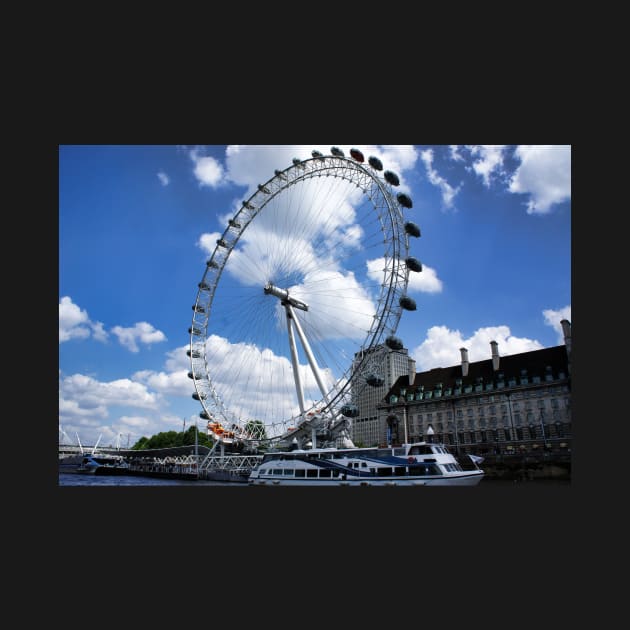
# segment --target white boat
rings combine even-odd
[[[298,449],[266,453],[262,461],[251,473],[248,480],[250,485],[317,486],[390,486],[477,485],[484,476],[484,471],[477,466],[477,461],[471,458],[471,469],[466,471],[442,443],[418,442],[395,447],[365,448],[318,448],[306,450]]]

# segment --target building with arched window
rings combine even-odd
[[[497,343],[492,341],[489,359],[469,363],[467,349],[461,348],[461,363],[447,368],[437,368],[415,374],[411,379],[409,375],[400,376],[377,406],[378,443],[383,445],[424,440],[431,434],[433,440],[445,443],[456,453],[495,454],[527,452],[543,449],[547,451],[569,452],[571,445],[571,398],[570,369],[571,340],[570,323],[563,319],[564,345],[500,357]]]

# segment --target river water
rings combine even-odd
[[[190,487],[215,486],[251,487],[244,483],[226,482],[204,480],[194,480],[196,481],[132,476],[100,476],[77,474],[59,473],[59,486],[186,486]],[[504,487],[508,486],[519,487],[547,487],[551,486],[570,487],[570,480],[560,479],[508,480],[484,478],[477,487]]]

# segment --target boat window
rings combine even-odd
[[[305,471],[302,469],[296,469],[295,472],[295,477],[301,477],[301,478],[305,477]]]
[[[286,476],[293,476],[293,469],[283,469],[283,475]]]
[[[319,477],[322,478],[330,478],[331,476],[331,470],[329,469],[320,469],[319,472]]]
[[[307,477],[311,478],[313,477],[317,477],[317,469],[309,469],[305,472],[307,473]]]
[[[335,470],[337,469],[333,470],[332,471],[332,476],[334,477],[338,477],[340,473],[339,470]]]
[[[406,467],[402,466],[397,466],[395,467],[394,468],[394,475],[397,476],[406,476],[407,472],[407,471]]]
[[[273,469],[272,472],[273,475],[282,475],[283,471],[283,469]]]
[[[387,477],[392,476],[392,468],[390,467],[382,467],[377,470],[377,476],[382,477]]]
[[[431,451],[431,447],[428,445],[415,445],[411,447],[409,451],[409,455],[414,455],[429,454],[433,451]]]

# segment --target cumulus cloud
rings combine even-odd
[[[210,233],[205,233],[200,236],[196,244],[205,254],[210,255],[212,254],[216,247],[218,238],[221,238],[221,233],[217,232]]]
[[[464,159],[460,152],[460,146],[462,145],[449,145],[449,153],[452,160],[457,161],[463,161]]]
[[[557,310],[549,309],[545,309],[543,312],[543,316],[546,324],[552,327],[557,332],[558,345],[564,344],[564,334],[560,323],[564,318],[571,323],[571,304]]]
[[[418,155],[417,149],[412,145],[327,145],[229,145],[226,150],[226,178],[234,183],[252,188],[269,180],[274,174],[274,169],[283,170],[290,166],[293,158],[308,159],[312,157],[311,152],[316,149],[325,155],[330,155],[330,146],[338,146],[348,157],[352,148],[360,150],[366,158],[374,156],[381,160],[385,169],[395,171],[401,179],[400,189],[409,192],[404,180],[404,173],[414,168]]]
[[[150,324],[146,322],[140,322],[131,327],[114,326],[111,331],[118,339],[120,344],[125,347],[130,351],[136,353],[139,351],[138,343],[149,345],[167,340],[164,333],[156,329]]]
[[[453,188],[447,181],[447,180],[438,173],[433,166],[433,162],[434,154],[432,149],[421,150],[420,157],[425,167],[429,181],[432,184],[440,189],[443,203],[445,208],[450,209],[454,209],[454,199],[461,188],[461,184],[457,188]]]
[[[189,155],[194,164],[193,173],[201,186],[208,186],[212,188],[216,188],[225,182],[225,171],[221,163],[211,156],[203,156],[200,149],[196,148],[190,151]]]
[[[492,175],[501,175],[503,172],[503,165],[505,145],[468,145],[474,160],[472,166],[473,171],[482,178],[485,186],[490,188]]]
[[[250,343],[231,343],[226,338],[211,334],[206,341],[206,351],[213,385],[231,413],[240,418],[259,418],[269,425],[292,417],[299,413],[292,367],[290,360],[286,357],[277,355],[269,348],[260,348]],[[320,400],[321,396],[314,376],[308,364],[299,363],[299,371],[305,394],[305,401],[307,408]],[[331,389],[335,381],[330,370],[320,367],[320,373],[326,388]],[[212,369],[212,366],[220,366],[220,369]]]
[[[168,186],[169,182],[170,184],[170,179],[167,174],[162,171],[161,171],[157,173],[157,176],[163,186]]]
[[[85,444],[88,439],[93,445],[101,433],[107,438],[111,437],[116,423],[107,422],[110,426],[103,426],[102,422],[109,418],[111,407],[128,407],[146,409],[155,413],[163,402],[159,395],[151,392],[142,384],[126,379],[120,379],[109,382],[102,382],[81,373],[66,377],[60,376],[59,387],[59,421],[68,433],[77,432],[82,438]]]
[[[436,270],[423,264],[421,272],[410,272],[408,284],[408,291],[411,292],[436,293],[440,293],[444,287],[442,281],[438,278]]]
[[[176,371],[170,372],[146,370],[138,371],[133,374],[133,380],[144,384],[149,388],[161,394],[185,397],[190,397],[195,388],[192,385],[191,380],[187,377],[187,373],[190,368],[189,364]],[[187,358],[184,351],[182,351],[183,358]]]
[[[551,211],[552,206],[571,199],[571,146],[549,145],[520,145],[515,152],[515,156],[520,159],[521,163],[510,180],[509,191],[513,193],[527,194],[531,197],[527,203],[527,214],[545,214]]]
[[[516,354],[544,348],[537,340],[516,337],[511,334],[508,326],[485,327],[478,329],[469,338],[464,338],[459,330],[451,330],[444,326],[433,326],[428,330],[426,339],[418,346],[409,352],[416,361],[418,371],[424,371],[439,367],[450,367],[461,362],[460,348],[467,347],[469,360],[473,362],[491,358],[491,350],[490,341],[497,341],[500,356]]]
[[[428,293],[438,293],[442,291],[443,285],[442,281],[438,278],[436,270],[423,264],[421,272],[410,271],[407,288],[409,293],[415,292]],[[368,274],[374,282],[382,283],[384,280],[385,258],[379,258],[367,261]]]
[[[59,344],[74,339],[86,339],[90,337],[103,342],[107,339],[107,335],[101,322],[92,322],[89,317],[87,311],[81,309],[78,305],[74,304],[70,297],[66,296],[61,298],[59,305]]]

